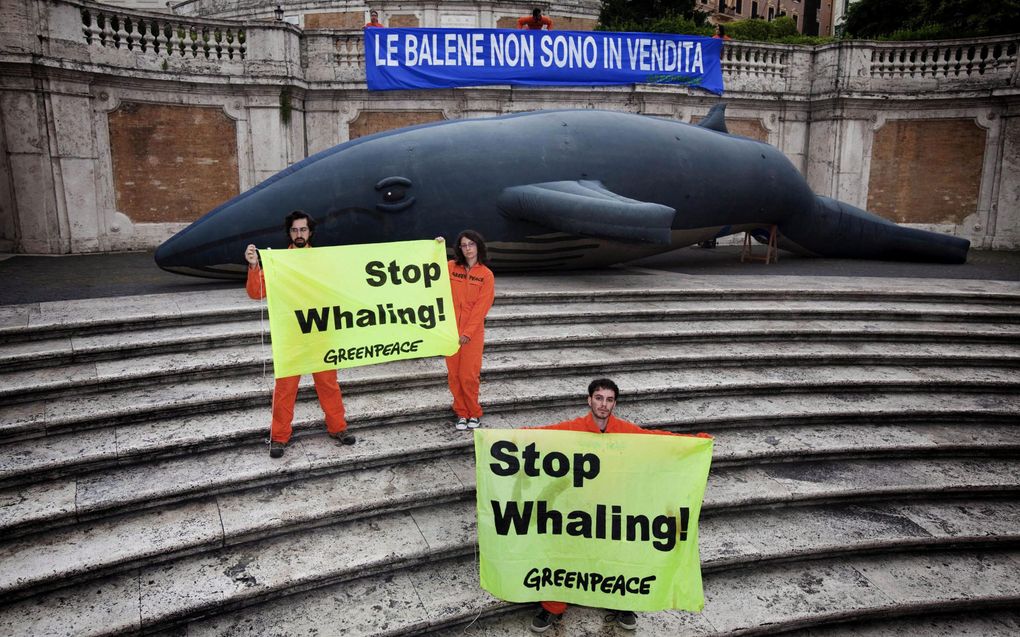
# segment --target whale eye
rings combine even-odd
[[[415,198],[409,192],[413,183],[407,178],[396,176],[381,179],[374,187],[380,194],[382,201],[376,204],[376,209],[386,212],[396,212],[407,208],[414,204]]]
[[[388,203],[394,203],[403,199],[406,193],[406,189],[400,185],[396,184],[382,189],[383,200]]]

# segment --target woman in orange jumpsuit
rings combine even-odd
[[[459,352],[446,358],[449,388],[453,396],[453,411],[457,414],[456,428],[460,430],[478,428],[483,413],[479,401],[480,374],[484,344],[484,321],[494,299],[494,277],[492,272],[485,264],[487,257],[485,242],[480,234],[472,230],[465,230],[458,235],[454,250],[455,259],[448,262],[452,293],[460,345]]]

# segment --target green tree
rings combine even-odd
[[[607,0],[603,2],[599,20],[600,30],[612,31],[680,32],[670,31],[664,26],[670,24],[691,25],[695,27],[705,26],[707,15],[697,9],[695,0]]]
[[[1020,0],[901,0],[895,3],[884,0],[860,0],[849,7],[845,19],[845,34],[850,37],[865,38],[921,39],[926,38],[953,38],[1000,35],[1020,32]]]

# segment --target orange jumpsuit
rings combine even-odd
[[[561,430],[595,433],[668,435],[712,438],[708,434],[700,433],[694,435],[688,434],[681,434],[665,431],[646,430],[634,424],[611,415],[608,418],[605,432],[601,432],[590,411],[586,416],[555,424],[534,428],[538,429]],[[549,612],[560,616],[567,609],[567,603],[546,601],[541,603],[542,607]]]
[[[453,397],[453,410],[459,418],[480,418],[483,414],[479,401],[480,374],[484,344],[484,324],[485,318],[494,300],[494,276],[490,269],[477,262],[470,270],[452,260],[448,264],[451,282],[452,296],[459,336],[469,337],[469,341],[461,346],[457,353],[446,358],[449,387]]]
[[[271,431],[271,440],[275,442],[288,443],[292,433],[292,423],[300,376],[276,378],[273,396]],[[313,373],[314,386],[324,413],[328,432],[335,435],[347,428],[341,391],[338,384],[336,370],[326,370]],[[246,290],[250,298],[257,300],[266,298],[264,274],[260,267],[248,267]]]

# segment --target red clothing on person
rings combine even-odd
[[[447,263],[450,274],[452,297],[459,336],[467,336],[470,340],[461,346],[457,353],[446,358],[449,388],[453,397],[453,410],[460,418],[480,418],[483,414],[479,401],[480,375],[484,345],[484,320],[494,301],[494,276],[490,269],[478,262],[470,269],[451,260]]]
[[[276,378],[273,395],[271,430],[271,440],[275,442],[287,443],[291,437],[294,408],[300,380],[300,376]],[[347,427],[342,396],[338,383],[336,370],[325,370],[313,373],[314,383],[319,402],[324,414],[328,432],[334,434],[344,431]],[[264,274],[261,267],[248,267],[246,290],[250,298],[258,301],[266,296]]]
[[[610,415],[604,433],[594,419],[593,415],[590,411],[586,416],[555,424],[533,428],[535,429],[562,430],[595,433],[630,434],[642,434],[712,438],[707,433],[690,434],[682,434],[671,432],[644,429],[635,424]],[[551,614],[560,615],[566,611],[567,604],[563,602],[544,601],[540,605]]]
[[[368,28],[372,27],[379,28],[385,28],[385,25],[380,22],[376,21],[373,21],[366,23],[363,28]]]
[[[553,26],[553,22],[550,18],[543,16],[536,20],[533,16],[526,16],[518,19],[518,29],[540,30],[545,26],[548,30],[552,30]]]

